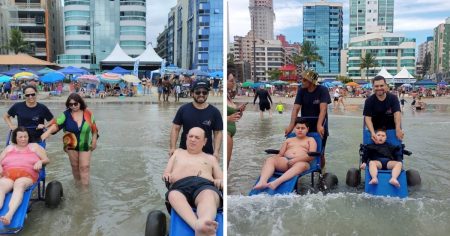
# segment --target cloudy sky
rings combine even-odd
[[[394,32],[398,32],[405,33],[408,38],[416,38],[417,45],[425,41],[427,36],[432,36],[433,28],[444,22],[446,17],[450,17],[450,0],[395,0],[394,13]],[[302,42],[302,7],[304,2],[315,2],[310,0],[274,0],[274,6],[276,18],[275,25],[275,34],[282,34],[286,35],[288,41],[295,42]],[[249,0],[228,0],[229,10],[229,17],[230,41],[236,35],[244,36],[250,30],[250,16],[248,8]],[[339,2],[343,3],[344,9],[344,43],[348,43],[349,15],[349,0],[329,0],[329,2]]]
[[[153,0],[151,1],[147,1],[147,36],[148,42],[152,43],[153,47],[157,47],[157,36],[164,30],[164,26],[167,25],[168,16],[169,10],[177,4],[177,0]]]

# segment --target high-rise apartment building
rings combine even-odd
[[[10,33],[13,28],[21,31],[25,41],[31,45],[31,49],[29,54],[40,59],[49,60],[48,55],[49,57],[48,45],[47,41],[49,37],[48,31],[48,20],[46,17],[47,12],[46,1],[44,0],[16,0],[14,1],[1,1],[0,16],[0,32],[3,36],[0,36],[1,46],[7,45],[9,42]],[[4,53],[6,53],[5,49]]]
[[[372,33],[383,32],[393,32],[394,10],[394,0],[350,0],[350,27],[349,31],[350,39],[354,37]]]
[[[445,22],[434,28],[434,55],[433,68],[435,73],[448,73],[450,70],[450,17],[448,17]]]
[[[65,65],[74,65],[80,67],[90,68],[92,70],[98,70],[100,62],[109,55],[118,42],[125,52],[132,57],[140,55],[146,48],[146,0],[123,0],[119,1],[101,0],[92,1],[88,0],[64,0],[64,41],[65,53],[58,56],[58,64]]]
[[[422,75],[423,73],[423,66],[425,62],[427,53],[430,54],[429,68],[428,69],[427,73],[433,73],[434,69],[433,67],[434,61],[434,41],[432,35],[431,37],[427,37],[427,41],[423,43],[418,46],[418,53],[416,63],[416,68],[417,74]]]
[[[222,70],[223,62],[223,1],[219,0],[178,0],[177,5],[172,8],[168,16],[168,34],[167,61],[185,69],[196,69],[206,71]]]
[[[274,27],[275,15],[273,7],[273,0],[249,0],[249,6],[251,21],[251,28],[255,34],[255,38],[258,38],[266,40],[272,40],[274,36]]]
[[[340,70],[340,50],[342,49],[343,35],[343,12],[341,3],[334,3],[321,1],[323,2],[305,3],[303,7],[303,42],[309,41],[318,48],[317,52],[322,58],[323,65],[316,62],[312,63],[312,68],[322,76],[320,77],[334,77],[338,75]]]

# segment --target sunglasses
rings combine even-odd
[[[69,107],[73,107],[78,106],[79,103],[77,102],[73,103],[69,103]]]
[[[36,93],[32,93],[30,94],[26,94],[23,96],[28,97],[32,97],[36,96]]]
[[[200,95],[200,94],[204,95],[208,95],[208,91],[196,91],[194,92],[196,95]]]

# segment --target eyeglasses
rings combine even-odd
[[[32,97],[36,96],[36,93],[32,93],[30,94],[26,94],[23,96],[28,97]]]
[[[194,92],[196,95],[200,95],[200,94],[204,95],[208,95],[208,91],[196,91]]]
[[[77,102],[73,103],[69,103],[69,107],[74,107],[78,106],[79,103]]]

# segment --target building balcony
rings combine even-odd
[[[43,17],[29,18],[10,18],[9,25],[12,26],[36,26],[45,27],[44,22],[44,17],[42,16]]]
[[[42,7],[40,3],[17,3],[16,1],[15,6],[20,10],[25,10],[40,11],[44,12],[45,11],[43,7]]]
[[[27,41],[42,41],[42,42],[46,41],[46,38],[45,33],[23,33],[24,40]]]
[[[34,53],[35,51],[35,55],[40,56],[46,56],[47,52],[46,48],[35,48]]]

